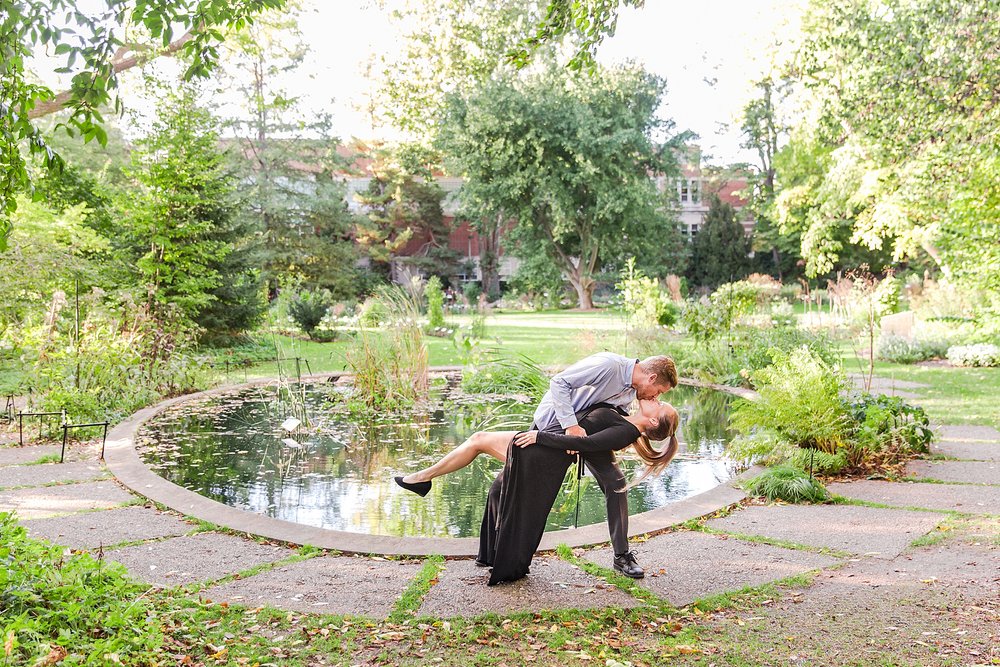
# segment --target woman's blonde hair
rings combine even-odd
[[[663,403],[658,413],[658,424],[644,433],[631,445],[636,454],[642,459],[645,464],[642,471],[620,491],[624,492],[641,482],[650,475],[659,475],[675,456],[679,448],[679,444],[676,434],[679,424],[679,413],[669,404]],[[652,446],[651,440],[665,441],[666,445],[661,449],[657,449]]]

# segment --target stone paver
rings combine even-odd
[[[928,483],[899,483],[879,481],[859,481],[848,483],[836,483],[828,485],[828,490],[832,493],[854,499],[902,507],[916,507],[939,510],[946,510],[972,514],[1000,514],[1000,488],[990,486],[956,485]]]
[[[472,617],[491,612],[502,614],[523,611],[553,610],[571,608],[634,607],[643,603],[607,583],[554,556],[536,556],[533,560],[529,575],[518,581],[488,587],[489,569],[476,566],[472,560],[448,560],[445,571],[440,574],[438,583],[431,588],[418,612],[419,616],[451,617],[456,616]]]
[[[844,665],[988,665],[1000,657],[1000,625],[997,621],[997,604],[1000,599],[997,578],[1000,567],[1000,549],[953,541],[944,545],[914,549],[892,560],[861,558],[840,568],[821,571],[810,586],[776,598],[775,603],[750,610],[739,624],[727,624],[727,658],[715,664],[780,665],[807,665],[811,667],[840,667]],[[764,656],[754,650],[767,640],[774,649]]]
[[[120,488],[114,481],[103,481],[55,486],[20,489],[0,492],[0,511],[15,511],[19,519],[24,520],[41,518],[95,509],[108,509],[132,501],[135,497]]]
[[[35,446],[16,447],[18,446],[0,448],[0,466],[18,465],[32,463],[43,457],[53,455],[59,456],[61,447],[53,445],[33,445]],[[14,434],[14,443],[17,439],[17,435]]]
[[[860,554],[891,558],[899,554],[914,540],[932,529],[943,519],[935,513],[841,505],[771,505],[747,507],[726,517],[711,520],[706,524],[712,528],[729,532],[763,536],[816,547],[825,547]]]
[[[197,535],[172,538],[159,542],[106,551],[105,558],[123,564],[133,576],[144,582],[164,586],[176,586],[195,582],[210,581],[266,563],[280,560],[294,554],[292,550],[285,547],[265,545],[239,537],[216,533],[202,533]]]
[[[646,577],[638,583],[677,606],[682,606],[711,595],[758,585],[838,563],[839,559],[802,550],[788,549],[721,536],[691,531],[662,534],[640,544],[633,545],[639,563],[646,571]],[[608,568],[612,561],[612,550],[600,549],[586,553],[585,558]]]
[[[996,442],[1000,441],[1000,431],[992,427],[977,425],[944,425],[939,427],[938,432],[942,440],[975,440]]]
[[[982,461],[1000,461],[1000,443],[986,442],[976,442],[944,440],[930,444],[932,453],[960,459]]]
[[[0,489],[27,486],[40,486],[53,483],[66,483],[97,480],[109,475],[98,463],[74,462],[75,463],[7,466],[0,471]]]
[[[898,380],[876,376],[871,377],[870,393],[875,394],[882,394],[891,396],[895,396],[906,399],[915,399],[920,398],[920,395],[908,390],[928,388],[928,385],[910,381]],[[850,380],[857,389],[864,389],[866,384],[867,377],[859,374],[848,374]]]
[[[266,605],[294,611],[328,614],[345,614],[384,618],[388,616],[396,602],[421,567],[418,562],[402,562],[340,556],[326,556],[277,567],[257,575],[232,581],[203,591],[203,596],[215,601],[223,601],[254,607]]]
[[[182,520],[175,515],[140,506],[132,506],[124,508],[84,513],[67,516],[31,520],[23,522],[30,536],[37,539],[45,539],[57,544],[80,550],[94,549],[129,542],[182,535],[191,531],[195,526]]]
[[[1000,463],[994,463],[982,461],[910,461],[905,468],[908,475],[918,478],[925,478],[944,481],[980,484],[1000,485]]]

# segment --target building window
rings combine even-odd
[[[700,180],[696,179],[691,179],[689,187],[691,202],[696,204],[700,203]]]
[[[686,179],[682,179],[680,183],[680,202],[685,203],[689,201],[689,181]]]

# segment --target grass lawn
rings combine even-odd
[[[933,422],[952,424],[977,424],[1000,428],[1000,368],[966,368],[946,366],[891,363],[875,360],[874,375],[892,381],[916,382],[927,386],[914,388],[899,388],[917,395],[917,399],[905,399],[924,408]],[[867,359],[859,361],[850,343],[846,342],[841,344],[846,368],[851,373],[866,373],[869,365]]]

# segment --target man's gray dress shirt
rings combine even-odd
[[[627,410],[636,397],[636,392],[632,385],[632,376],[638,360],[607,352],[602,352],[590,356],[572,365],[552,378],[550,385],[534,414],[534,426],[537,430],[562,431],[578,424],[575,413],[597,403],[606,403]]]

